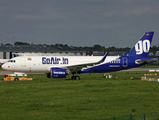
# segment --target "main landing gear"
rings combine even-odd
[[[76,75],[75,77],[73,73],[73,76],[70,78],[73,80],[80,80],[80,78],[77,74],[77,73],[76,71]]]
[[[74,80],[80,80],[80,77],[78,76],[72,76],[71,79]]]

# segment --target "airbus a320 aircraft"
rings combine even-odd
[[[63,78],[67,75],[71,73],[73,74],[72,79],[76,79],[77,80],[81,78],[76,74],[85,73],[92,73],[109,72],[118,71],[131,68],[140,66],[157,61],[157,59],[155,58],[148,58],[149,51],[154,32],[146,32],[143,36],[136,44],[126,55],[122,56],[108,56],[107,57],[108,53],[106,55],[102,56],[21,56],[10,59],[8,62],[3,64],[2,67],[5,70],[15,72],[36,73],[46,73],[48,78]]]

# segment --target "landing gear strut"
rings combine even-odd
[[[80,78],[77,74],[77,73],[76,71],[76,75],[75,77],[73,73],[73,76],[70,78],[73,80],[80,80]]]

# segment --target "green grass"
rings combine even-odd
[[[140,80],[144,73],[149,73],[147,72],[114,72],[110,74],[114,77],[110,79],[103,78],[103,74],[80,74],[81,80],[70,80],[71,75],[67,76],[67,78],[61,79],[52,79],[46,78],[45,74],[32,75],[28,75],[28,77],[33,77],[34,81],[0,81],[0,119],[10,119],[15,120],[28,119],[48,119],[46,120],[59,119],[78,120],[84,119],[84,120],[109,118],[115,116],[120,116],[132,114],[158,114],[159,108],[159,82],[144,82]],[[132,81],[129,77],[133,77]],[[0,76],[1,79],[4,76]],[[115,77],[118,76],[118,79]]]

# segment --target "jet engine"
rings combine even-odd
[[[50,71],[50,73],[47,73],[47,77],[50,78],[65,78],[66,76],[66,69],[60,68],[51,68]]]

